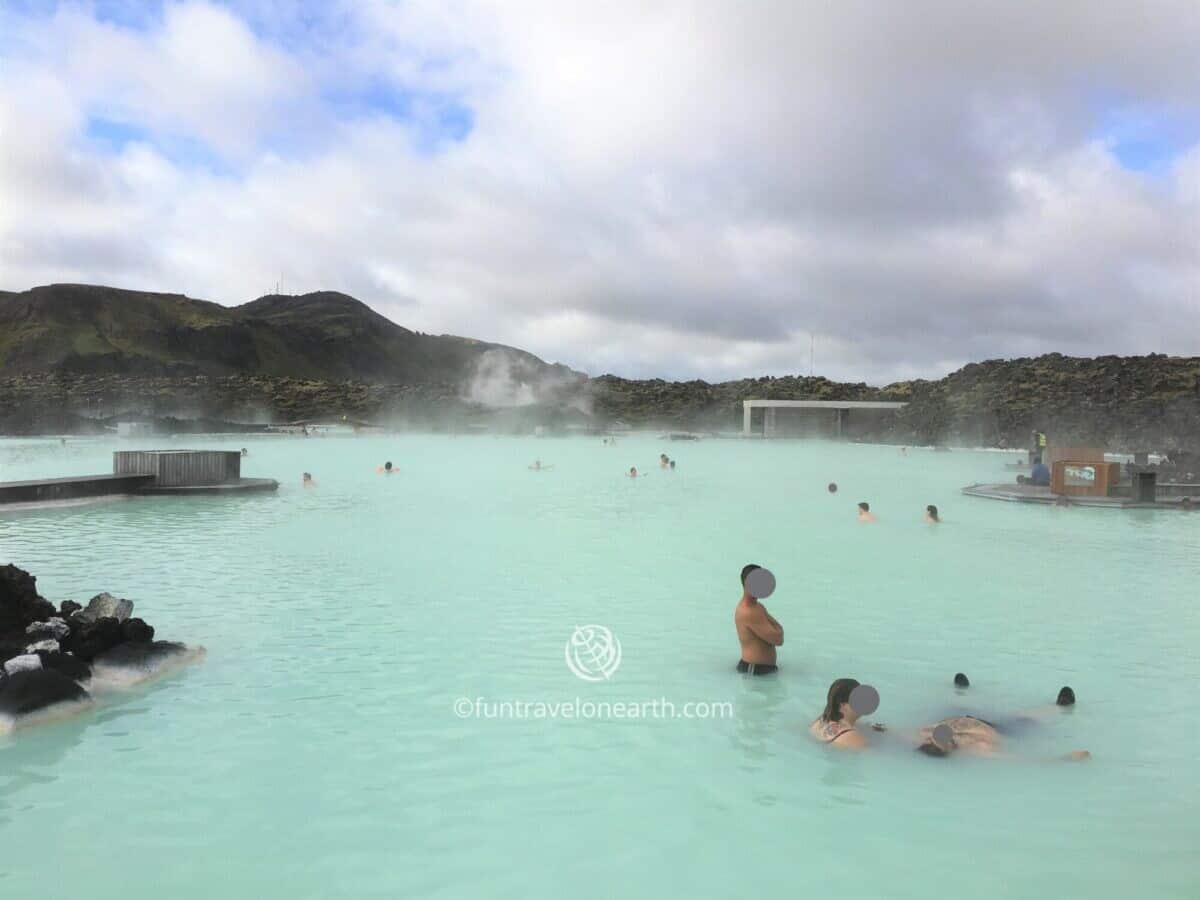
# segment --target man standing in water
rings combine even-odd
[[[764,675],[776,672],[776,647],[782,646],[784,639],[783,628],[767,611],[764,605],[749,592],[746,584],[749,574],[762,567],[752,564],[744,567],[741,573],[743,594],[735,609],[735,627],[741,649],[741,655],[737,668],[738,672],[754,675]]]

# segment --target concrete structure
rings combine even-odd
[[[851,410],[897,410],[907,406],[906,402],[862,401],[775,400],[757,399],[743,400],[743,436],[748,437],[753,435],[752,422],[754,408],[764,409],[762,436],[767,437],[773,436],[776,429],[776,412],[780,409],[809,410],[821,410],[832,411],[834,415],[833,423],[835,436],[842,437]]]
[[[0,483],[0,504],[42,502],[87,499],[104,496],[160,494],[231,493],[277,490],[279,482],[265,478],[242,478],[240,474],[241,451],[164,450],[160,451],[114,451],[112,474]]]

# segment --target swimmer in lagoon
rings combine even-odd
[[[865,502],[860,502],[857,504],[858,508],[858,522],[877,522],[877,517],[871,513],[869,503]]]
[[[828,485],[827,489],[830,494],[834,494],[838,492],[838,487],[836,483],[832,482]]]
[[[627,477],[634,478],[640,477],[638,471],[635,467],[631,467]]]
[[[742,595],[735,609],[735,628],[740,646],[740,658],[736,668],[738,672],[754,675],[766,675],[777,671],[776,647],[782,646],[784,642],[783,628],[767,611],[764,605],[750,594],[746,586],[747,577],[761,566],[754,564],[744,566],[741,573]]]
[[[1053,706],[1046,706],[1014,715],[988,719],[968,714],[956,714],[924,727],[917,734],[917,750],[929,756],[943,757],[960,750],[983,755],[998,755],[1003,748],[1005,736],[1012,737],[1048,721],[1076,702],[1072,687],[1064,686],[1059,691]],[[1090,760],[1091,754],[1085,750],[1076,750],[1061,758],[1073,761]],[[960,673],[954,678],[957,686],[960,675],[965,681],[966,676]]]
[[[310,472],[304,472],[302,475],[302,486],[305,488],[310,488],[315,487],[315,482]]]
[[[855,726],[859,716],[853,709],[850,703],[850,696],[854,689],[860,686],[860,682],[852,678],[839,678],[832,683],[827,694],[827,702],[822,715],[811,723],[810,732],[818,741],[841,748],[862,749],[867,746],[866,738]]]
[[[383,466],[376,469],[377,473],[390,475],[398,471],[398,469],[394,469],[392,461],[387,461]]]
[[[939,517],[938,508],[934,505],[927,505],[925,513],[924,520],[926,523],[937,524],[941,521]]]
[[[244,457],[248,457],[248,449],[244,447],[242,448],[241,449],[241,456]]]
[[[968,678],[965,674],[960,672],[955,674],[953,681],[956,688],[965,689],[970,686],[970,682]]]
[[[531,465],[528,468],[533,471],[547,471],[553,469],[553,465],[543,465],[539,458]]]
[[[660,455],[660,468],[667,468],[670,462],[669,458],[665,453]]]
[[[670,460],[669,465],[669,467],[670,471],[674,471],[676,468],[676,461],[674,460]]]

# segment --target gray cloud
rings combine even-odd
[[[99,281],[241,303],[282,280],[289,292],[333,287],[354,294],[410,328],[500,340],[595,373],[717,378],[808,371],[811,333],[819,374],[874,382],[941,372],[974,359],[1048,352],[1200,353],[1200,112],[1193,102],[1200,69],[1200,8],[1193,4],[846,3],[823,7],[782,2],[587,5],[384,3],[341,3],[301,35],[276,3],[256,1],[237,13],[199,3],[182,3],[147,33],[96,23],[79,7],[42,19],[0,18],[19,39],[0,49],[0,275],[7,290],[55,280]],[[326,98],[387,79],[412,95],[450,96],[473,112],[475,129],[463,143],[422,148],[417,129],[379,114],[346,117]],[[130,144],[114,157],[86,141],[87,117],[112,112],[199,142],[227,165],[209,170],[150,145]],[[1154,173],[1125,169],[1106,129],[1128,110],[1149,121],[1171,121],[1174,160]],[[199,38],[228,50],[228,69],[201,67],[195,54]]]

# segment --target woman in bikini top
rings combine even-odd
[[[860,683],[852,678],[842,678],[834,681],[829,689],[826,706],[822,716],[811,724],[810,731],[819,741],[839,747],[861,748],[867,746],[863,735],[854,727],[858,717],[849,702],[850,694]]]

